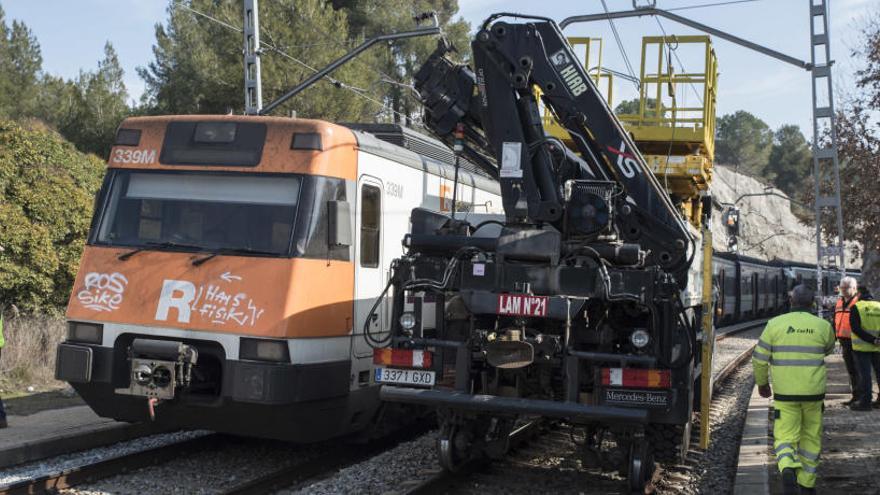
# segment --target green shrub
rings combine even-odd
[[[66,304],[78,266],[90,221],[94,195],[100,186],[104,168],[102,161],[94,155],[83,154],[56,133],[34,123],[26,127],[8,120],[0,120],[0,246],[4,247],[0,255],[0,305],[15,304],[24,311],[58,311]]]

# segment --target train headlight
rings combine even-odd
[[[283,340],[241,338],[240,358],[246,360],[252,360],[290,363],[290,359],[287,341]]]
[[[77,322],[73,321],[68,321],[68,340],[78,342],[96,344],[101,344],[103,339],[103,325],[99,324]]]
[[[630,340],[633,346],[639,349],[646,347],[650,341],[650,336],[646,330],[642,329],[637,329],[630,334]]]
[[[417,322],[416,318],[414,314],[410,312],[404,312],[399,318],[399,322],[401,326],[405,330],[411,330],[415,327]]]

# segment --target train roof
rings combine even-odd
[[[361,150],[399,162],[451,180],[454,178],[455,155],[444,143],[432,137],[406,127],[394,124],[346,123],[344,125],[353,131],[358,141],[358,145]],[[498,194],[500,194],[500,186],[496,180],[487,174],[476,165],[462,158],[459,162],[459,182]]]
[[[749,263],[767,265],[782,268],[793,268],[809,270],[815,270],[817,265],[810,263],[774,258],[770,260],[766,260],[750,256],[734,253],[717,251],[713,251],[713,257],[734,262],[739,261]],[[857,276],[861,275],[861,270],[855,269],[847,269],[845,273]],[[834,267],[823,267],[823,270],[830,272],[837,272],[838,270]]]
[[[396,124],[337,124],[321,120],[283,117],[236,115],[163,115],[126,118],[122,123],[107,165],[112,168],[148,168],[170,170],[204,170],[209,166],[211,170],[240,172],[297,173],[355,179],[356,150],[384,157],[393,161],[452,180],[454,175],[455,155],[443,142],[413,130]],[[167,132],[170,124],[186,126],[186,139],[179,140],[185,153],[199,153],[198,144],[189,142],[197,125],[203,123],[266,124],[266,129],[242,146],[250,146],[257,159],[246,165],[239,163],[170,163],[164,159]],[[470,185],[500,195],[500,185],[472,162],[460,160],[459,183]],[[297,147],[296,138],[300,133],[316,139],[305,139],[306,147]],[[234,146],[239,150],[239,137],[244,141],[244,132],[233,133]],[[218,156],[230,150],[210,150],[211,156]]]

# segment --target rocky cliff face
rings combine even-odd
[[[778,258],[809,263],[816,263],[815,231],[813,226],[803,224],[791,211],[791,205],[788,200],[777,196],[758,196],[743,198],[738,205],[741,211],[739,245],[739,253],[764,259]],[[749,176],[736,173],[731,167],[715,165],[711,192],[717,203],[732,203],[743,194],[764,192],[769,186]],[[713,241],[716,250],[724,252],[728,251],[726,230],[722,218],[723,211],[715,207],[712,222]],[[847,266],[857,268],[861,267],[861,260],[855,259],[847,252]],[[785,197],[785,193],[772,187],[768,189]]]

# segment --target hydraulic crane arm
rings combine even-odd
[[[640,244],[648,253],[646,262],[674,273],[680,284],[688,265],[688,247],[693,240],[686,224],[664,189],[654,176],[632,140],[583,68],[557,25],[548,18],[531,18],[532,22],[516,24],[496,21],[500,14],[487,20],[473,42],[474,71],[453,63],[444,56],[448,48],[442,43],[416,76],[416,84],[426,108],[426,124],[448,141],[456,124],[463,123],[470,150],[494,157],[498,166],[505,212],[510,223],[557,224],[565,212],[564,185],[566,180],[595,179],[616,181],[628,197],[615,219],[617,229],[623,240]],[[541,99],[575,141],[580,160],[565,151],[563,143],[546,135],[540,115],[535,88],[540,89]]]

